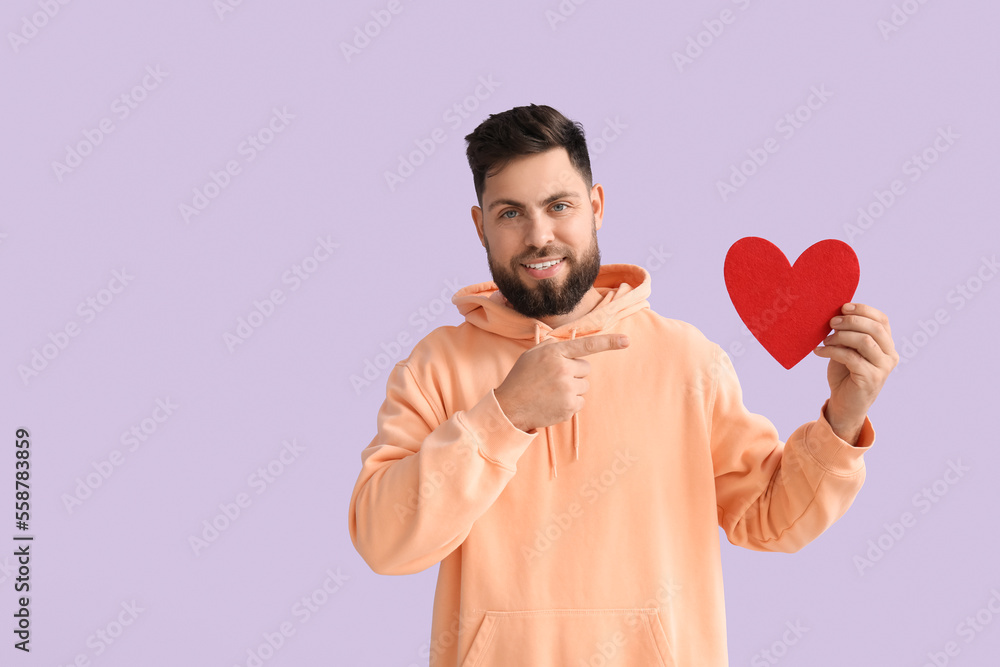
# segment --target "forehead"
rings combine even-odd
[[[497,173],[487,177],[484,182],[483,199],[484,208],[488,208],[491,202],[497,199],[512,199],[528,203],[539,201],[549,194],[562,191],[572,191],[585,195],[587,188],[582,176],[572,164],[566,150],[560,146],[541,153],[522,156],[518,156]]]

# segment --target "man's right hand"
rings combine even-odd
[[[628,337],[622,334],[603,334],[564,341],[548,340],[524,352],[518,359],[503,382],[494,392],[498,403],[510,422],[520,430],[527,432],[566,421],[583,408],[585,394],[590,386],[586,378],[590,371],[590,363],[583,357],[599,352],[626,348],[629,344]]]

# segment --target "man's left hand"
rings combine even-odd
[[[830,359],[827,372],[831,393],[825,415],[835,433],[841,438],[852,445],[856,443],[868,411],[878,395],[890,372],[900,361],[895,349],[887,316],[875,308],[859,303],[847,303],[842,308],[842,314],[829,321],[834,331],[824,339],[823,345],[813,350],[816,355]]]

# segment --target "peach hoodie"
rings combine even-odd
[[[838,438],[822,415],[796,429],[784,444],[767,418],[747,412],[729,356],[691,325],[657,315],[649,307],[650,277],[643,268],[630,265],[605,265],[594,285],[604,297],[590,313],[555,330],[508,307],[491,282],[466,287],[452,297],[467,322],[433,330],[391,372],[374,439],[361,453],[362,468],[350,501],[349,530],[356,549],[377,574],[413,574],[441,562],[433,608],[430,667],[584,667],[590,665],[720,667],[727,665],[726,627],[718,525],[734,545],[762,551],[795,552],[822,533],[848,509],[866,477],[863,456],[874,443],[874,430],[867,419],[856,447]],[[493,392],[522,353],[545,338],[566,339],[604,332],[627,333],[630,347],[587,356],[592,366],[585,406],[573,420],[528,434],[515,428],[500,410]]]

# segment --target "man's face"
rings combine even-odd
[[[596,234],[603,218],[603,189],[599,184],[590,189],[573,166],[565,149],[557,148],[538,154],[518,157],[497,174],[487,177],[483,194],[483,208],[473,207],[473,216],[482,242],[486,250],[491,274],[500,291],[515,310],[526,316],[536,318],[567,314],[573,310],[593,285],[600,267],[600,256]]]

